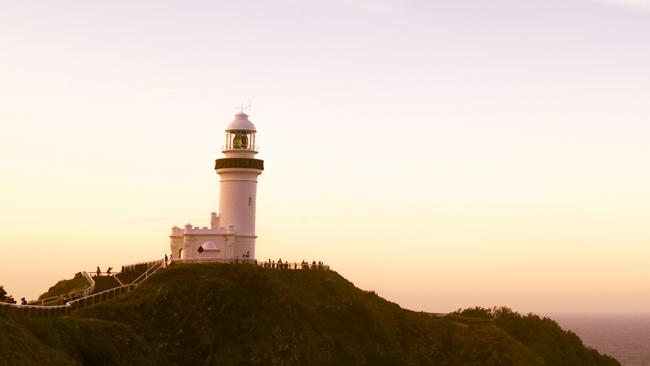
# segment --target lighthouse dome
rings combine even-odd
[[[228,125],[225,131],[227,132],[232,131],[245,131],[256,132],[256,129],[253,123],[248,119],[248,115],[242,112],[235,115],[235,119]]]

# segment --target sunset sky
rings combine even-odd
[[[356,284],[410,309],[441,312],[474,305],[507,305],[522,312],[646,312],[650,310],[650,0],[439,1],[381,0],[158,1],[31,1],[0,1],[0,283],[15,297],[35,298],[58,280],[78,272],[160,258],[169,248],[169,227],[189,223],[203,227],[218,206],[218,178],[213,168],[224,138],[224,129],[242,103],[253,102],[249,117],[257,125],[260,156],[267,166],[258,186],[257,259],[322,260]]]

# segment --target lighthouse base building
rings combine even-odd
[[[264,169],[263,160],[256,159],[257,149],[255,142],[256,129],[244,112],[237,114],[226,130],[226,142],[222,149],[224,157],[216,160],[215,169],[220,178],[219,213],[211,213],[210,226],[199,227],[188,224],[183,228],[175,226],[171,229],[170,244],[173,259],[189,262],[242,260],[247,261],[255,260],[255,241],[257,237],[255,231],[256,196],[257,178]]]

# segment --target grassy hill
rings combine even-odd
[[[250,365],[531,365],[590,365],[618,365],[617,361],[585,348],[580,341],[551,322],[532,320],[514,313],[505,327],[497,320],[494,326],[466,328],[450,321],[403,309],[371,292],[362,291],[333,271],[309,270],[298,271],[263,269],[247,265],[205,264],[201,265],[175,265],[158,273],[133,292],[99,305],[81,310],[70,317],[61,319],[0,322],[0,334],[13,327],[20,330],[12,339],[0,338],[0,351],[18,352],[16,348],[37,349],[37,353],[55,353],[72,363],[97,364],[127,364]],[[83,341],[84,332],[99,334],[92,340]],[[520,329],[532,327],[528,334]],[[133,356],[133,348],[141,351]],[[88,358],[100,361],[89,363]]]
[[[72,291],[80,291],[88,287],[89,285],[85,278],[84,278],[79,275],[71,279],[62,280],[58,282],[54,285],[48,289],[48,291],[40,295],[38,299],[40,300],[68,293]]]
[[[27,319],[8,319],[0,317],[0,365],[154,365],[148,354],[153,352],[149,345],[127,325],[93,319],[85,319],[72,317],[41,319],[37,318]]]

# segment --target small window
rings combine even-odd
[[[251,206],[252,204],[252,197],[249,197],[248,201],[248,205]]]

